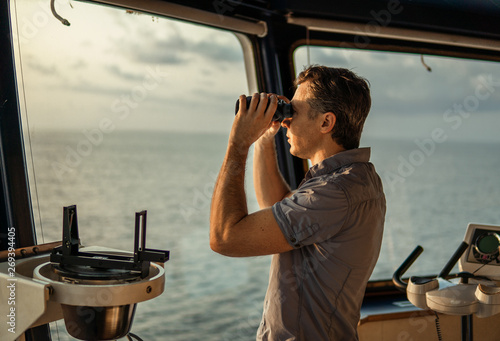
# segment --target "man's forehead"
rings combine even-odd
[[[308,82],[305,82],[298,85],[294,95],[292,101],[295,104],[299,104],[299,102],[305,102],[309,99],[310,95],[309,87]]]

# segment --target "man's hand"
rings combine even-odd
[[[229,139],[229,144],[235,147],[239,150],[248,150],[253,143],[261,137],[268,139],[274,136],[279,129],[280,124],[277,122],[272,122],[272,118],[277,108],[277,95],[262,93],[260,95],[255,92],[247,109],[246,98],[243,94],[239,98],[240,101],[239,110],[234,120]],[[269,107],[265,110],[269,100],[270,102]]]
[[[274,137],[279,130],[281,123],[277,121],[271,121],[268,127],[268,128],[257,141],[258,143],[262,143],[264,145],[268,144],[272,144],[274,147]],[[279,99],[286,101],[284,102],[290,103],[290,100],[284,96],[275,96]],[[268,97],[272,96],[276,95],[270,94],[268,94]]]

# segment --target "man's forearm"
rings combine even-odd
[[[255,93],[248,108],[243,104],[246,99],[244,95],[239,96],[240,109],[235,117],[229,137],[228,148],[217,180],[214,189],[211,206],[210,221],[210,246],[214,251],[227,256],[241,257],[274,254],[288,251],[293,248],[287,241],[270,208],[248,214],[244,185],[246,160],[250,146],[263,136],[265,138],[275,134],[279,126],[278,122],[272,124],[272,118],[277,106],[277,99],[275,95],[270,96],[271,103],[267,107],[268,97],[265,93],[260,93],[260,99],[256,102],[259,96]]]
[[[248,153],[248,149],[240,149],[230,145],[227,150],[225,158],[215,185],[211,204],[210,225],[210,242],[215,244],[227,242],[229,229],[248,215],[248,211],[244,186],[245,170],[246,160]]]
[[[283,178],[278,167],[275,147],[273,139],[264,140],[260,140],[255,143],[253,172],[254,184],[257,200],[261,208],[268,207],[281,200],[290,193],[290,188]]]

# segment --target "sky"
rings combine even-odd
[[[103,118],[108,117],[122,129],[160,129],[201,130],[212,129],[226,131],[234,114],[234,104],[239,95],[248,92],[241,48],[234,34],[154,17],[148,14],[130,13],[112,8],[71,1],[56,2],[58,13],[72,23],[69,27],[63,25],[50,14],[48,1],[17,1],[18,25],[23,77],[30,125],[36,129],[69,129],[77,127],[96,127]]]
[[[240,94],[249,93],[243,60],[242,48],[234,35],[225,31],[139,13],[68,0],[56,1],[56,7],[60,15],[72,24],[68,27],[63,25],[51,15],[48,1],[36,0],[14,1],[18,20],[14,26],[19,46],[17,57],[20,83],[25,95],[25,105],[31,130],[56,129],[69,130],[96,129],[105,124],[121,129],[200,131],[227,132],[230,128],[235,101]],[[500,122],[498,111],[500,104],[500,67],[498,63],[466,61],[452,58],[425,56],[425,63],[432,68],[432,73],[426,70],[419,55],[311,47],[296,50],[294,57],[297,70],[310,63],[349,68],[370,81],[373,105],[365,130],[366,136],[398,138],[411,136],[424,137],[437,127],[447,130],[457,139],[489,141],[500,141],[496,130]]]

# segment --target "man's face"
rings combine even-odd
[[[320,146],[318,142],[320,137],[319,128],[321,124],[322,116],[314,113],[313,110],[307,102],[307,99],[310,98],[309,87],[309,82],[306,82],[299,85],[293,97],[291,102],[294,112],[293,117],[283,120],[282,125],[283,127],[287,128],[287,133],[288,141],[291,147],[290,151],[292,155],[305,159],[310,159]],[[312,119],[309,118],[310,114],[313,114],[314,118]]]

